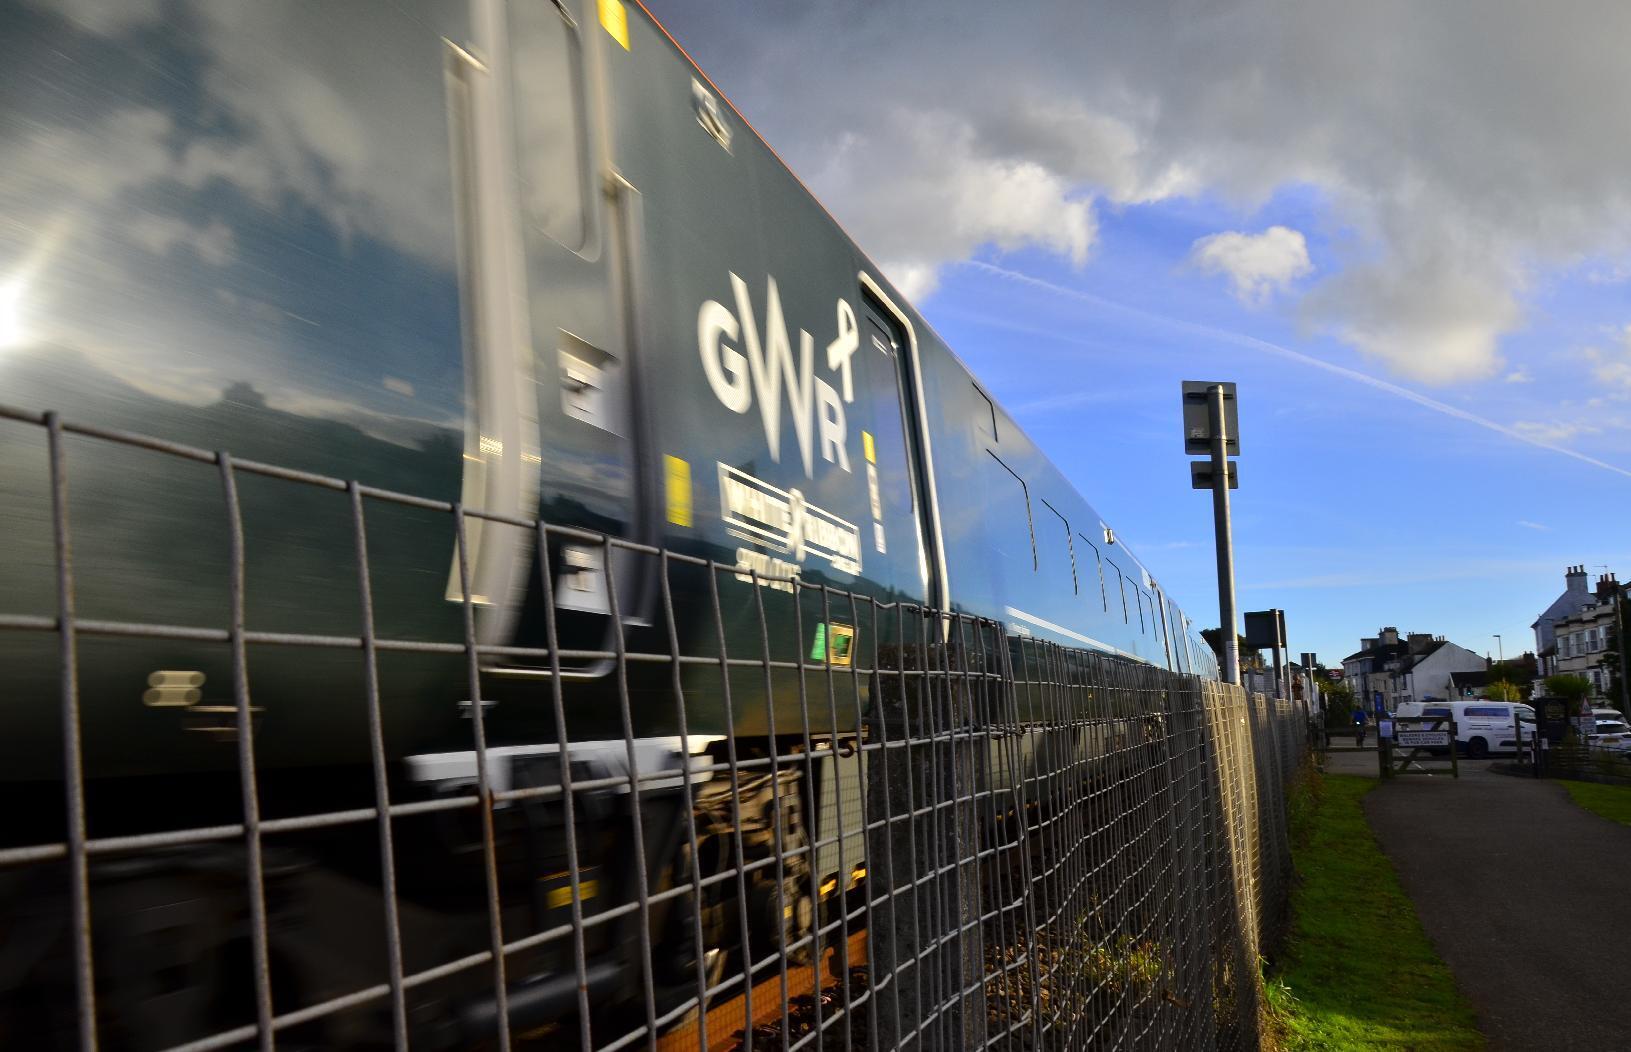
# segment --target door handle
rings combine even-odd
[[[470,602],[488,607],[476,623],[481,643],[504,642],[517,613],[511,599],[529,562],[529,531],[484,520],[479,512],[527,520],[537,512],[538,425],[535,405],[529,404],[533,387],[530,322],[525,295],[525,263],[515,218],[519,210],[510,145],[507,95],[489,63],[473,51],[444,40],[448,118],[452,149],[467,380],[471,409],[467,420],[461,500],[467,511],[463,541]],[[501,14],[480,3],[475,32],[489,55],[499,54]],[[456,547],[446,597],[462,603],[467,599]]]

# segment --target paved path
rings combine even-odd
[[[1402,777],[1386,782],[1364,798],[1365,810],[1378,839],[1393,862],[1433,944],[1476,1009],[1480,1025],[1494,1050],[1595,1050],[1631,1048],[1631,1020],[1624,1011],[1631,988],[1631,830],[1576,807],[1558,784],[1491,773],[1487,761],[1463,762],[1459,781],[1444,775]],[[1374,754],[1365,773],[1376,776]]]

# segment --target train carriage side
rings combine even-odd
[[[187,156],[230,174],[228,132],[301,128],[308,98],[233,93],[268,68],[295,70],[400,171],[349,172],[357,151],[312,159],[318,191],[284,172],[277,192],[188,169],[137,187],[95,225],[94,186],[35,187],[20,229],[51,232],[54,214],[82,213],[73,234],[40,238],[33,323],[56,337],[16,342],[0,360],[0,398],[66,416],[522,519],[534,517],[721,564],[725,573],[558,534],[541,549],[532,531],[470,521],[467,540],[477,639],[487,645],[474,706],[463,654],[381,653],[378,676],[393,799],[470,789],[472,713],[483,712],[489,743],[518,747],[501,765],[507,784],[553,785],[554,679],[542,648],[553,624],[565,649],[565,731],[582,756],[624,756],[669,763],[682,727],[697,750],[728,735],[745,751],[802,750],[802,789],[765,774],[734,805],[721,778],[700,793],[699,814],[723,837],[747,808],[802,792],[827,839],[797,873],[813,897],[865,858],[855,823],[862,762],[822,746],[863,733],[874,681],[842,673],[930,647],[939,606],[1000,622],[1013,640],[1041,639],[1163,668],[1207,671],[1178,614],[1139,562],[640,7],[607,24],[593,2],[444,5],[423,1],[367,16],[263,6],[260,36],[201,20],[147,65],[184,73],[147,98],[176,132],[195,111],[222,115]],[[229,565],[219,468],[73,441],[69,445],[82,616],[213,628],[227,621]],[[81,645],[88,778],[163,775],[176,792],[125,797],[133,820],[232,823],[239,808],[231,728],[187,726],[180,705],[143,702],[154,669],[183,669],[218,718],[234,668],[220,642],[87,639]],[[363,676],[356,646],[251,648],[249,665],[266,814],[279,816],[374,802]],[[260,477],[242,483],[248,629],[355,638],[362,615],[348,495]],[[367,531],[379,636],[463,645],[460,588],[447,514],[370,505]],[[0,639],[10,687],[0,778],[44,784],[46,834],[17,822],[5,836],[30,843],[58,837],[55,640],[16,633]],[[49,617],[55,608],[45,464],[35,426],[6,423],[0,434],[1,529],[12,547],[0,570],[7,611]],[[409,935],[410,967],[486,924],[473,853],[407,820],[397,824],[405,893],[436,917]],[[581,862],[604,886],[586,915],[633,901],[633,884],[684,878],[675,784],[643,796],[648,873],[635,874],[630,843],[640,819],[621,797],[598,813],[618,845]],[[563,844],[532,808],[500,807],[501,855],[550,860],[548,886],[518,865],[502,877],[506,935],[564,924]],[[143,97],[143,71],[112,65],[114,86],[59,103],[24,95],[44,128]],[[18,31],[44,51],[108,62],[109,46],[40,9]],[[230,249],[166,241],[154,217],[231,228]],[[633,939],[634,914],[594,928],[589,952],[615,958]],[[151,234],[125,285],[94,280],[142,229]],[[678,683],[660,662],[622,664],[625,654],[668,655],[689,657]],[[103,821],[115,789],[92,801],[92,836],[124,831]],[[561,942],[526,963],[542,974],[567,967]],[[386,201],[344,185],[346,174],[402,192]],[[163,316],[126,313],[145,292]],[[74,311],[106,324],[74,335]],[[828,663],[827,677],[805,677],[792,665]],[[787,847],[760,828],[754,852]],[[305,128],[313,155],[336,144]],[[754,909],[777,901],[753,880]]]

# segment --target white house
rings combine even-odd
[[[1414,661],[1404,674],[1406,700],[1421,701],[1429,698],[1445,700],[1453,696],[1450,680],[1453,673],[1481,672],[1487,670],[1488,662],[1484,657],[1446,640],[1438,639],[1418,655],[1413,655]]]
[[[1485,658],[1463,647],[1427,633],[1410,633],[1402,640],[1397,629],[1390,626],[1381,629],[1377,637],[1362,638],[1360,650],[1344,659],[1345,680],[1368,705],[1380,694],[1388,710],[1395,710],[1404,702],[1451,698],[1451,674],[1486,670],[1489,664]]]
[[[1535,652],[1541,677],[1557,672],[1556,626],[1558,622],[1578,614],[1599,601],[1588,585],[1589,577],[1583,564],[1567,567],[1565,578],[1566,587],[1564,592],[1547,607],[1532,626],[1535,633],[1536,647]]]

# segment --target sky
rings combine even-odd
[[[1180,429],[1180,381],[1229,380],[1238,383],[1242,453],[1233,501],[1238,607],[1286,609],[1291,648],[1334,664],[1382,625],[1441,635],[1482,654],[1533,649],[1532,621],[1563,589],[1568,564],[1631,575],[1631,137],[1624,134],[1631,7],[1617,2],[1199,2],[979,4],[926,0],[810,5],[779,0],[648,0],[651,10],[1118,532],[1200,625],[1218,623],[1210,495],[1189,490]]]

